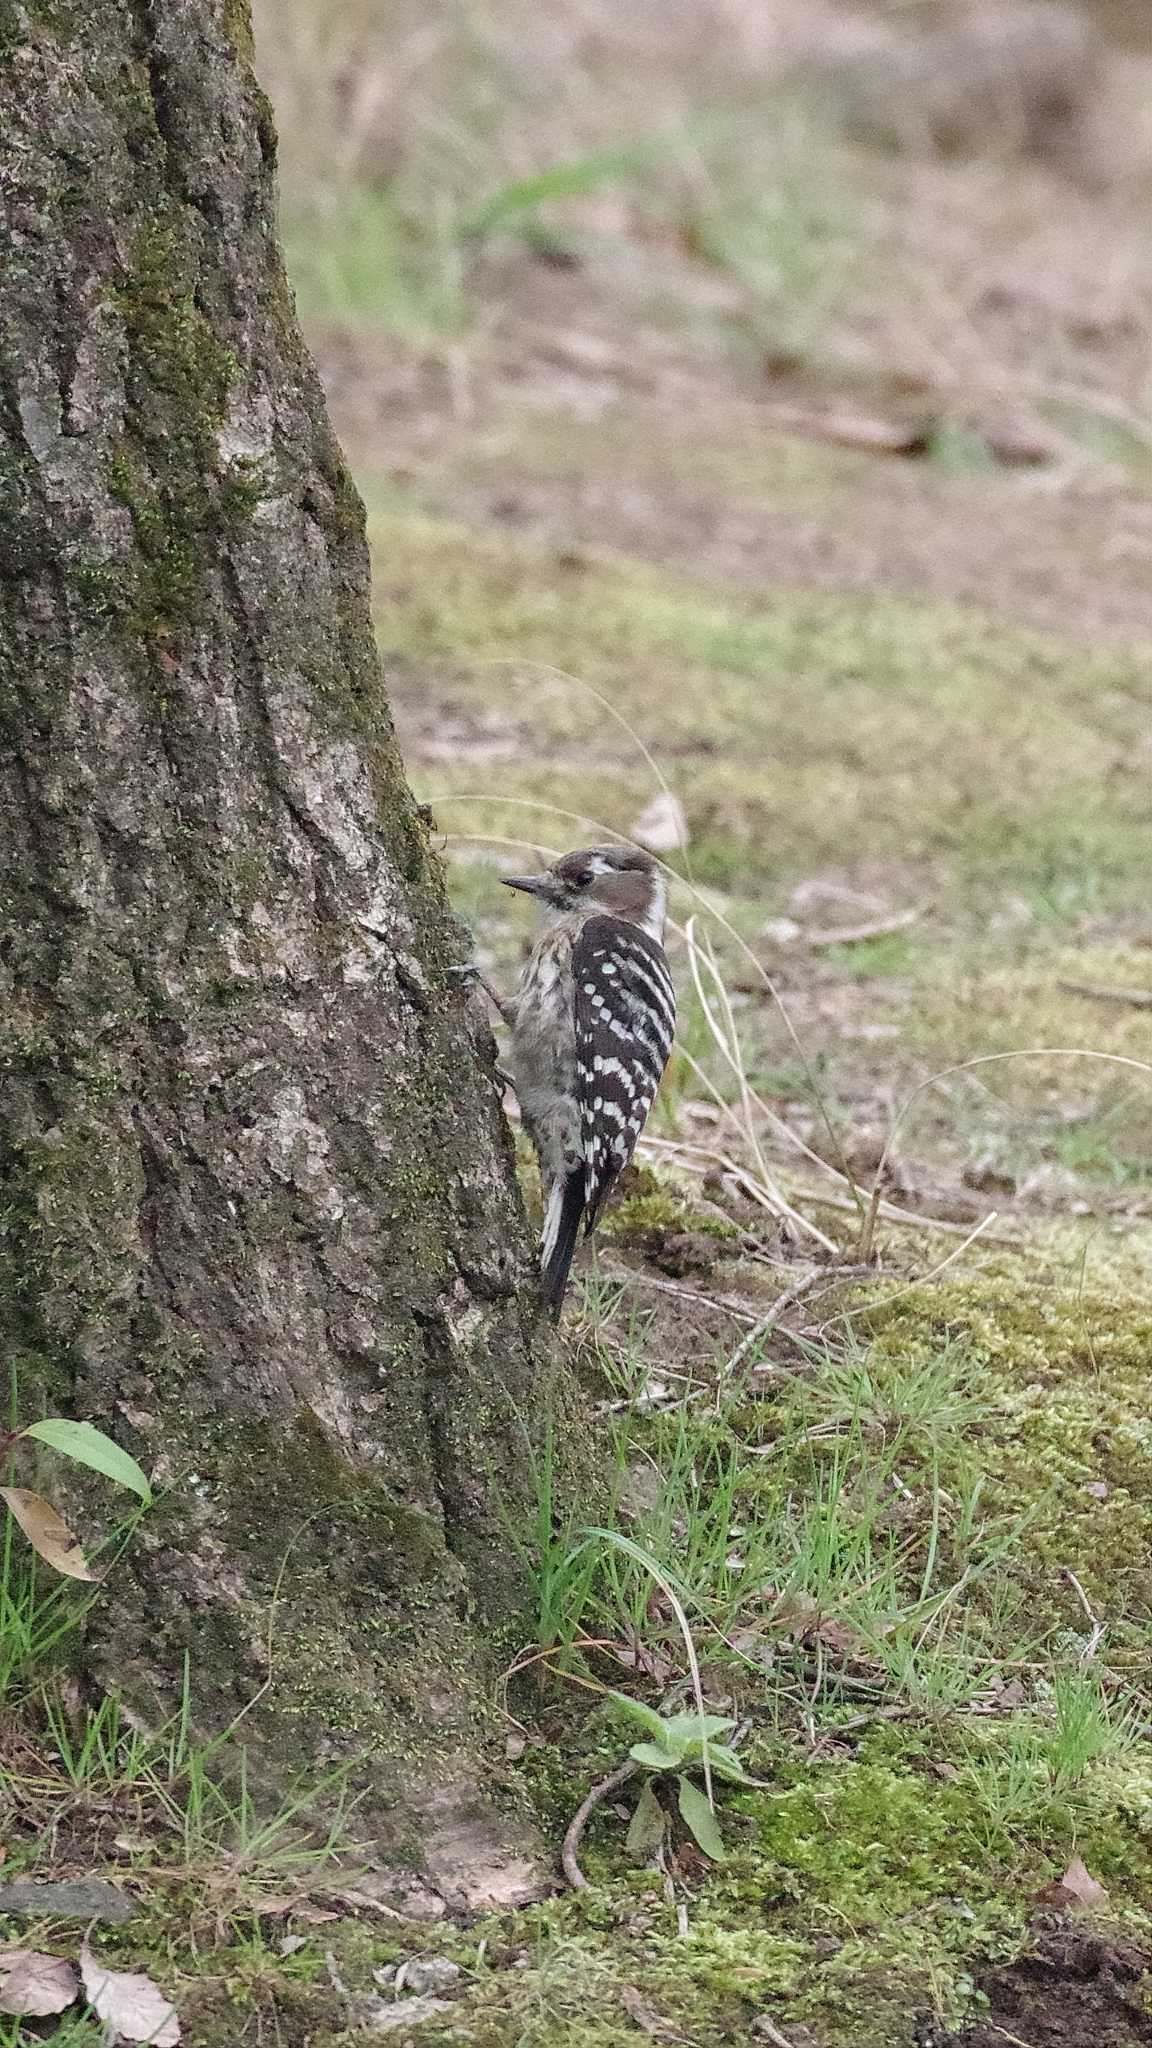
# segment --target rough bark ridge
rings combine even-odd
[[[0,180],[0,1005],[0,1356],[18,1356],[24,1403],[93,1416],[175,1483],[96,1609],[92,1657],[152,1713],[171,1699],[187,1646],[202,1719],[221,1726],[271,1676],[250,1724],[269,1760],[377,1751],[383,1799],[464,1770],[477,1751],[478,1638],[521,1597],[498,1504],[522,1501],[536,1386],[523,1226],[492,1077],[469,1037],[468,1008],[443,968],[462,948],[391,738],[369,623],[362,517],[300,342],[275,240],[271,119],[251,72],[244,0],[0,0],[0,79],[5,133]]]

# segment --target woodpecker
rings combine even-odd
[[[538,1155],[546,1205],[540,1252],[545,1299],[559,1315],[581,1224],[590,1234],[617,1177],[630,1160],[655,1095],[671,1049],[676,1017],[675,994],[663,949],[666,891],[663,874],[648,854],[629,846],[600,846],[569,853],[538,875],[503,877],[504,885],[537,897],[546,913],[544,926],[523,970],[515,997],[505,1001],[480,975],[476,976],[511,1032],[512,1076],[524,1122]]]

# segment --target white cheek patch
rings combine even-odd
[[[652,885],[653,893],[649,915],[644,921],[643,927],[657,943],[662,943],[667,905],[667,883],[663,870],[657,869],[652,874]]]

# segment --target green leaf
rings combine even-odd
[[[709,1740],[731,1730],[736,1724],[732,1718],[693,1712],[685,1712],[662,1720],[663,1739],[680,1743],[698,1743],[703,1739]]]
[[[661,1744],[641,1742],[630,1747],[629,1756],[646,1769],[654,1771],[666,1771],[674,1769],[684,1761],[682,1748],[671,1749]]]
[[[680,1814],[701,1850],[714,1861],[725,1861],[725,1851],[716,1818],[703,1793],[686,1777],[682,1775],[678,1778]]]
[[[659,1848],[663,1842],[666,1826],[666,1816],[650,1782],[645,1781],[642,1786],[638,1802],[627,1832],[626,1847],[633,1854],[647,1856]]]
[[[744,1765],[738,1754],[725,1745],[710,1744],[708,1751],[709,1764],[713,1774],[729,1780],[744,1780],[746,1776]]]
[[[655,1710],[644,1703],[615,1690],[609,1690],[608,1697],[619,1707],[648,1730],[658,1742],[664,1739],[666,1729],[672,1724]]]
[[[20,1434],[45,1444],[76,1462],[99,1472],[121,1486],[136,1493],[147,1506],[153,1498],[149,1482],[138,1462],[102,1432],[87,1422],[49,1418],[26,1427]]]

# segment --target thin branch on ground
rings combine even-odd
[[[756,2030],[760,2038],[772,2044],[772,2048],[792,2048],[792,2045],[787,2038],[766,2015],[760,2014],[756,2021]]]
[[[1099,1001],[1142,1009],[1152,1009],[1152,991],[1080,980],[1061,978],[1056,985],[1063,991]]]
[[[809,1273],[779,1296],[771,1308],[742,1340],[728,1361],[725,1370],[725,1377],[730,1378],[738,1371],[745,1360],[771,1330],[787,1310],[805,1296],[819,1280],[827,1276],[823,1267]]]
[[[651,1289],[706,1307],[739,1320],[754,1324],[757,1320],[755,1312],[727,1297],[713,1296],[684,1286],[674,1280],[663,1280],[632,1268],[610,1268],[608,1273],[611,1280]]]
[[[1075,1591],[1091,1630],[1090,1636],[1081,1654],[1081,1662],[1088,1662],[1094,1657],[1106,1632],[1106,1625],[1097,1618],[1090,1604],[1080,1580],[1071,1568],[1063,1567],[1062,1574]]]
[[[894,1208],[885,1202],[880,1202],[877,1213],[884,1220],[909,1227],[967,1238],[972,1230],[971,1224]],[[829,1195],[817,1190],[804,1190],[804,1198],[815,1206],[850,1211],[854,1207],[847,1199]],[[1021,1239],[995,1234],[985,1241],[1002,1248],[1025,1252],[1029,1246]]]
[[[588,1889],[588,1883],[579,1866],[578,1853],[586,1826],[595,1809],[639,1772],[640,1765],[629,1759],[606,1778],[591,1788],[574,1815],[564,1836],[561,1852],[562,1869],[571,1889]]]
[[[878,938],[897,934],[909,928],[921,918],[928,906],[922,906],[901,913],[847,927],[806,931],[803,942],[811,950],[859,944]]]
[[[713,1166],[718,1166],[733,1175],[753,1200],[757,1199],[751,1174],[729,1155],[695,1141],[666,1139],[645,1133],[637,1145],[637,1157],[650,1150],[678,1155],[683,1169],[701,1176]],[[963,1237],[967,1235],[971,1224],[904,1209],[882,1199],[878,1212],[881,1219],[907,1227]],[[797,1198],[815,1206],[859,1215],[859,1204],[848,1197],[820,1189],[804,1187],[796,1190]],[[987,1241],[1009,1249],[1024,1250],[1021,1240],[998,1236]],[[840,1257],[841,1247],[835,1246],[835,1254]]]

